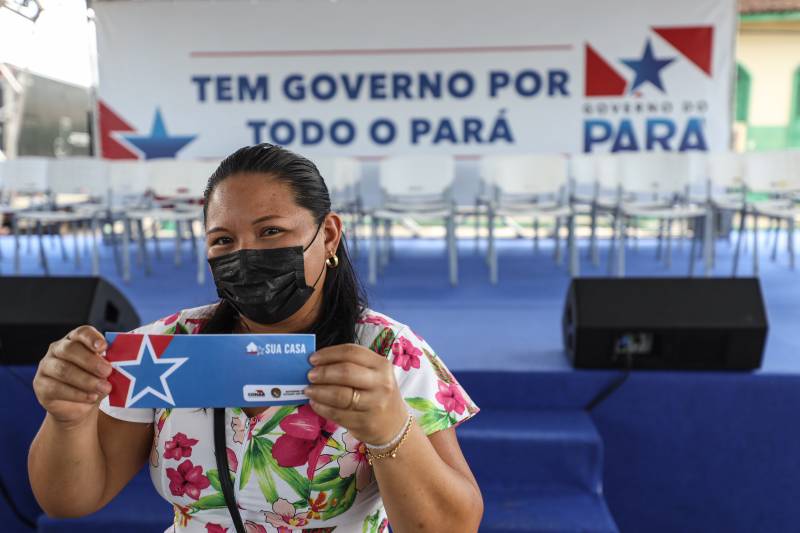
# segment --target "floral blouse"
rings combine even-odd
[[[388,522],[377,484],[366,456],[364,444],[358,441],[344,428],[317,415],[307,404],[270,407],[256,417],[249,417],[239,408],[226,408],[226,450],[238,505],[248,533],[296,532],[376,533],[387,531]],[[110,407],[106,398],[100,409],[112,417],[128,421],[154,424],[154,438],[150,458],[150,474],[156,489],[175,508],[174,524],[165,531],[216,533],[235,532],[220,486],[213,446],[213,410],[122,408]],[[400,391],[420,427],[428,434],[455,426],[477,413],[478,409],[429,345],[406,326],[368,309],[360,319],[356,330],[358,343],[391,360]],[[207,306],[182,311],[135,330],[140,333],[197,334],[214,306]]]

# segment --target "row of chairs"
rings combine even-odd
[[[740,251],[748,217],[753,220],[753,271],[758,274],[757,229],[760,218],[771,221],[776,232],[772,257],[777,253],[777,230],[785,223],[790,263],[794,269],[794,223],[799,213],[796,201],[800,188],[800,150],[750,153],[652,153],[488,156],[480,160],[481,189],[474,206],[457,206],[453,198],[455,167],[453,158],[437,156],[388,158],[381,161],[379,176],[385,199],[382,208],[372,212],[372,245],[370,249],[370,282],[375,282],[379,267],[388,263],[390,245],[379,246],[379,227],[384,226],[383,239],[391,239],[391,221],[413,216],[441,218],[446,229],[450,282],[455,285],[458,279],[455,229],[461,216],[475,217],[477,240],[481,221],[485,218],[488,231],[487,259],[491,283],[498,282],[498,264],[495,232],[498,220],[517,225],[518,219],[533,220],[535,246],[538,242],[540,219],[553,221],[556,262],[563,263],[564,256],[561,245],[562,228],[566,227],[567,253],[570,275],[580,274],[576,229],[578,217],[588,218],[589,227],[589,256],[594,265],[599,263],[598,228],[600,219],[607,219],[612,230],[609,257],[609,273],[624,277],[626,242],[642,220],[656,221],[659,227],[657,253],[669,267],[671,263],[674,226],[692,230],[689,274],[693,276],[696,260],[702,256],[706,275],[710,275],[716,257],[714,245],[721,229],[718,221],[728,215],[739,215],[739,229],[734,257],[734,276],[738,269]]]
[[[360,191],[361,163],[353,158],[319,158],[314,160],[331,190],[335,209],[350,217],[351,244],[358,246],[357,228],[370,219],[369,282],[375,284],[379,272],[391,259],[393,223],[413,226],[418,219],[441,221],[444,226],[450,282],[458,283],[457,227],[465,218],[474,217],[476,245],[484,220],[487,228],[487,263],[491,283],[498,283],[496,228],[501,221],[519,229],[519,219],[534,222],[534,246],[538,246],[540,220],[553,221],[556,262],[563,263],[562,228],[566,228],[566,247],[570,274],[579,275],[577,227],[578,216],[588,220],[590,261],[599,264],[598,228],[604,219],[612,230],[609,272],[624,276],[626,242],[642,218],[659,222],[659,255],[670,265],[674,224],[693,230],[690,269],[694,269],[697,246],[701,242],[706,273],[712,270],[720,215],[739,214],[739,229],[734,262],[735,274],[748,216],[757,228],[759,219],[771,220],[776,231],[773,257],[777,252],[777,230],[785,224],[790,261],[794,267],[793,238],[797,194],[800,189],[800,151],[779,152],[690,154],[670,153],[487,156],[480,160],[481,190],[473,206],[458,206],[454,198],[455,160],[447,156],[409,156],[384,158],[379,164],[379,182],[384,195],[379,207],[366,210]],[[207,179],[216,167],[217,161],[156,160],[152,161],[106,161],[89,158],[50,159],[29,157],[0,162],[0,215],[10,215],[15,241],[15,267],[19,270],[20,232],[38,233],[41,266],[48,271],[42,233],[49,228],[58,236],[65,225],[75,231],[75,261],[80,262],[79,239],[91,245],[93,272],[98,270],[98,233],[111,243],[123,279],[130,279],[130,242],[138,243],[138,261],[150,272],[147,230],[158,255],[158,229],[166,222],[175,225],[175,261],[180,264],[183,235],[187,232],[198,267],[198,281],[202,283],[205,270],[203,249],[194,231],[202,215],[201,198]],[[754,253],[753,270],[758,271],[758,253]],[[118,236],[123,242],[119,253]]]

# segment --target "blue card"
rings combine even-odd
[[[115,367],[108,379],[113,386],[108,401],[113,407],[174,408],[251,407],[307,403],[307,398],[302,391],[308,384],[307,374],[311,367],[308,358],[315,350],[315,336],[304,334],[274,335],[262,334],[167,335],[124,333],[105,333],[108,344],[106,359]]]

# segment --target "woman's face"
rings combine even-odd
[[[295,322],[309,318],[314,321],[321,299],[321,289],[325,281],[326,271],[325,260],[337,250],[341,235],[341,219],[334,213],[328,213],[318,233],[317,224],[311,212],[296,204],[293,191],[287,183],[265,174],[249,173],[228,177],[219,184],[209,198],[206,217],[206,233],[207,255],[209,259],[235,252],[242,249],[262,249],[300,246],[307,249],[304,253],[305,277],[307,286],[317,285],[311,298],[302,308],[285,322]]]

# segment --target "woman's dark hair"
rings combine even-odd
[[[273,178],[286,183],[291,187],[297,204],[310,212],[319,225],[331,210],[330,194],[324,180],[316,166],[308,159],[283,148],[264,143],[258,145],[243,147],[224,159],[208,181],[204,194],[204,221],[206,217],[210,196],[221,182],[238,174],[249,173],[269,174]],[[355,325],[368,302],[350,260],[344,234],[341,239],[336,251],[339,261],[338,267],[329,269],[322,291],[322,307],[318,321],[309,333],[317,334],[317,348],[339,344],[355,342]],[[238,313],[227,301],[221,300],[203,329],[203,333],[230,333],[234,328]]]

